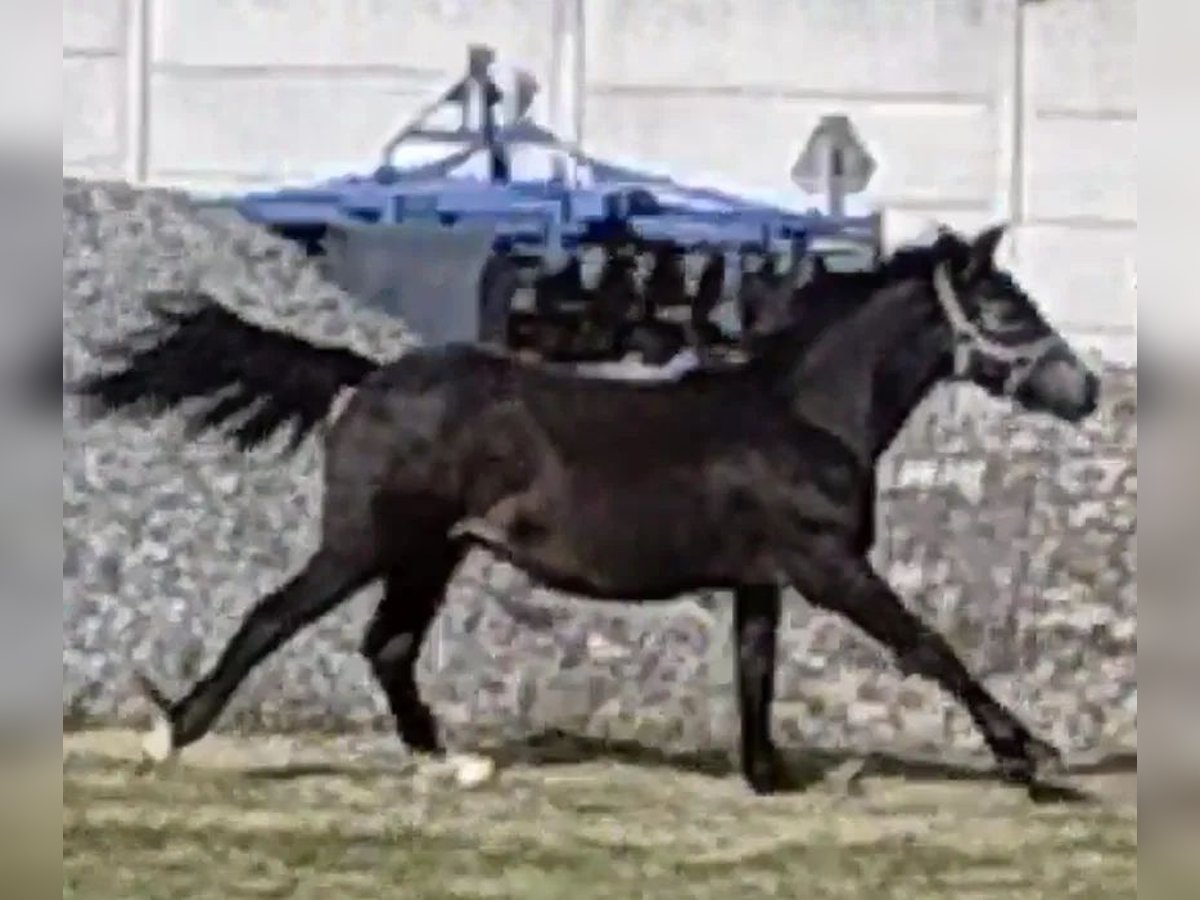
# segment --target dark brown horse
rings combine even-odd
[[[231,438],[248,447],[290,421],[300,437],[321,423],[341,388],[358,388],[325,440],[325,489],[321,544],[299,573],[253,606],[213,667],[177,702],[152,691],[165,716],[168,749],[180,749],[205,734],[251,668],[301,629],[380,577],[386,588],[362,645],[408,746],[431,752],[440,747],[434,717],[419,697],[413,672],[422,639],[445,598],[447,584],[471,542],[482,543],[551,586],[593,598],[653,601],[700,589],[730,589],[734,595],[743,772],[756,792],[777,788],[776,754],[768,730],[782,589],[789,585],[819,608],[837,611],[893,652],[903,670],[933,679],[966,706],[1008,778],[1031,784],[1040,761],[1056,755],[968,672],[948,643],[909,610],[868,562],[873,520],[875,460],[922,398],[941,380],[963,379],[1031,408],[1076,422],[1096,409],[1099,382],[992,257],[1003,230],[995,227],[970,240],[945,231],[932,246],[898,252],[872,272],[823,275],[801,293],[847,310],[819,334],[795,324],[758,341],[748,363],[700,368],[672,380],[636,383],[585,377],[472,346],[425,347],[386,365],[250,324],[205,297],[167,315],[171,326],[154,346],[134,349],[124,370],[87,379],[78,389],[111,410],[145,400],[162,409],[196,397],[214,401],[201,423],[216,427],[251,409]]]

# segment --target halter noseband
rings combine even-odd
[[[952,283],[947,264],[936,266],[933,277],[934,293],[951,327],[954,337],[954,378],[966,378],[970,370],[973,355],[978,354],[1008,367],[1009,371],[1003,387],[1004,396],[1012,397],[1044,357],[1059,345],[1059,338],[1052,334],[1035,340],[1013,345],[1002,344],[984,333],[968,316]]]

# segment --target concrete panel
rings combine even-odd
[[[123,180],[125,176],[123,160],[118,159],[70,163],[64,161],[62,169],[63,176],[90,180]]]
[[[116,58],[67,58],[62,62],[63,90],[63,161],[68,164],[119,159],[124,150],[123,121],[125,68],[123,60]]]
[[[1079,332],[1119,332],[1136,330],[1136,297],[1133,289],[1137,236],[1136,228],[1089,229],[1046,225],[1024,225],[1014,231],[1018,264],[1013,268],[1021,282],[1042,306],[1049,320],[1059,327]]]
[[[438,72],[458,72],[464,63],[467,42],[491,42],[506,59],[531,67],[541,67],[549,59],[551,0],[410,0],[400,3],[377,0],[286,0],[155,0],[153,53],[155,61],[177,64],[259,66],[392,65]]]
[[[119,50],[124,47],[125,10],[128,0],[62,0],[62,34],[64,53],[71,51]]]
[[[990,202],[995,190],[995,126],[990,112],[978,106],[924,103],[894,104],[816,101],[778,98],[758,101],[715,95],[657,97],[650,93],[601,93],[588,96],[584,142],[596,155],[663,167],[692,180],[725,181],[750,187],[790,189],[789,172],[808,135],[823,113],[846,112],[880,165],[869,191],[890,201],[938,207]]]
[[[262,176],[306,176],[341,165],[375,165],[375,153],[398,123],[414,113],[430,96],[430,85],[416,80],[392,77],[302,75],[283,78],[264,75],[215,77],[177,76],[160,73],[152,77],[150,160],[152,176],[165,171],[205,172],[215,175]]]
[[[1136,52],[1137,44],[1137,0],[1055,0],[1048,3],[1028,4],[1026,25],[1029,100],[1037,108],[1065,108],[1079,110],[1137,110]]]
[[[586,10],[588,80],[592,84],[648,84],[678,86],[780,86],[819,93],[919,93],[991,95],[1000,71],[997,50],[1004,33],[1001,23],[1007,4],[972,0],[953,2],[936,0],[807,0],[803,3],[755,0],[720,3],[704,0],[592,0]]]
[[[1027,179],[1026,213],[1031,218],[1091,217],[1112,221],[1137,222],[1137,120],[1052,118],[1034,121],[1028,130],[1025,160]]]

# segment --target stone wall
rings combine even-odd
[[[1062,745],[1080,750],[1136,747],[1136,371],[1109,370],[1104,411],[1079,431],[1013,412],[969,390],[941,390],[914,419],[884,463],[879,561],[903,596],[940,626],[993,688]],[[131,665],[143,665],[177,690],[213,658],[251,602],[291,572],[314,546],[320,451],[315,441],[282,463],[270,447],[243,458],[210,438],[188,444],[175,417],[144,426],[121,418],[84,426],[69,402],[64,410],[63,477],[64,610],[63,723],[139,721],[143,711],[126,678]],[[662,607],[635,609],[559,597],[531,586],[519,573],[476,552],[466,562],[422,658],[422,683],[428,697],[455,736],[557,729],[687,747],[731,747],[734,725],[729,599],[722,595],[685,598]],[[359,307],[326,282],[292,247],[235,220],[199,217],[178,195],[64,180],[64,380],[98,365],[101,343],[144,323],[142,292],[186,283],[206,288],[253,318],[313,338],[336,339],[379,358],[395,355],[412,341],[400,323]],[[792,598],[783,635],[776,726],[790,743],[918,748],[974,748],[978,742],[964,715],[929,686],[899,679],[887,658],[852,629]],[[257,671],[237,696],[218,728],[387,727],[383,702],[355,650],[374,590],[298,637]],[[499,591],[520,595],[543,607],[554,627],[540,631],[518,626],[493,600]]]

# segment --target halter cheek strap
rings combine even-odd
[[[1009,370],[1002,391],[1007,396],[1013,396],[1035,368],[1060,342],[1058,336],[1050,335],[1033,341],[1012,345],[1002,344],[989,336],[970,320],[954,287],[946,264],[936,266],[933,277],[934,293],[954,334],[954,377],[960,379],[968,377],[973,359],[976,354],[1007,366]]]

